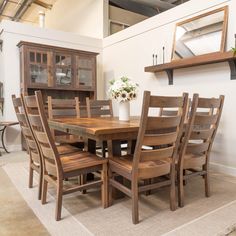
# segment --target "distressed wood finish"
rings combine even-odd
[[[26,141],[27,146],[27,150],[30,158],[29,163],[29,185],[28,183],[29,188],[33,188],[33,179],[34,171],[35,171],[39,174],[38,195],[38,199],[40,200],[41,199],[42,187],[42,165],[39,148],[36,142],[35,143],[35,138],[31,128],[29,124],[29,121],[24,109],[23,104],[22,98],[21,97],[17,97],[14,95],[12,95],[12,100],[15,112],[21,128],[24,137]]]
[[[175,168],[176,158],[180,140],[181,132],[183,128],[186,111],[187,107],[188,95],[184,94],[180,97],[167,97],[151,96],[149,91],[145,91],[144,95],[140,127],[138,133],[137,141],[134,154],[132,155],[109,157],[109,204],[111,204],[111,196],[112,188],[118,189],[132,198],[132,220],[134,224],[139,223],[138,204],[138,194],[142,192],[170,184],[170,206],[171,210],[176,210],[175,187]],[[159,109],[161,107],[177,107],[180,111],[178,116],[168,117],[158,117],[158,111],[155,117],[150,115],[149,110],[155,108]],[[131,181],[131,189],[130,189],[115,180],[115,176],[119,175]],[[170,179],[161,183],[150,183],[149,179],[169,174]],[[144,186],[139,186],[140,180],[144,180]],[[151,149],[146,149],[147,145]],[[158,147],[156,150],[153,146]]]
[[[26,106],[28,105],[28,100],[32,104],[32,99],[36,100],[38,111],[39,114],[31,114],[29,113],[28,117],[30,122],[42,155],[43,169],[43,180],[42,199],[42,203],[45,204],[46,202],[47,189],[48,183],[52,183],[56,188],[57,192],[56,199],[56,205],[55,220],[61,220],[62,199],[63,195],[77,191],[81,191],[87,189],[96,187],[101,186],[102,194],[102,203],[105,208],[107,205],[107,160],[85,151],[79,151],[75,153],[61,156],[58,151],[50,131],[42,100],[42,95],[40,91],[37,91],[35,96],[28,96],[24,97]],[[102,175],[100,180],[95,182],[91,182],[71,187],[65,186],[63,181],[68,178],[90,173],[95,171],[101,171]]]
[[[73,99],[54,99],[50,96],[48,96],[48,115],[49,119],[64,117],[75,117],[79,118],[80,116],[80,110],[79,99],[80,98],[76,97]],[[71,135],[64,132],[58,132],[52,129],[51,129],[54,139],[59,143],[65,143],[72,144],[80,148],[84,148],[84,143],[83,138],[75,135]]]
[[[31,42],[21,41],[18,45],[20,53],[20,69],[21,81],[20,85],[21,93],[25,95],[33,95],[36,90],[40,89],[43,95],[43,99],[46,105],[47,97],[52,96],[53,98],[66,99],[72,99],[75,97],[79,97],[79,99],[85,108],[85,98],[88,97],[95,99],[97,95],[97,83],[96,58],[99,53],[59,47],[51,45],[40,44]],[[67,73],[67,78],[70,77],[71,79],[70,83],[63,83],[63,73]],[[36,75],[40,72],[40,68],[45,69],[41,75],[41,78]],[[69,58],[70,62],[66,59]]]
[[[123,121],[119,121],[117,117],[98,117],[96,118],[65,118],[49,120],[49,124],[51,128],[82,136],[87,137],[86,139],[92,140],[96,140],[100,141],[107,140],[108,146],[108,155],[111,156],[114,154],[121,155],[120,140],[133,140],[137,139],[137,135],[139,127],[140,117],[131,117],[131,120],[129,122]],[[94,143],[90,142],[92,143],[91,147],[89,144],[88,148],[92,151],[93,148],[95,152]]]
[[[87,116],[88,118],[103,117],[113,117],[113,113],[112,102],[111,100],[92,100],[88,97],[86,97],[86,104]],[[100,141],[97,148],[102,150],[102,156],[105,157],[106,155],[106,151],[107,143],[104,139],[103,141]],[[101,148],[99,147],[100,145],[101,147]]]
[[[199,175],[204,177],[205,185],[205,193],[206,197],[210,197],[209,172],[209,164],[210,154],[215,135],[218,127],[223,107],[224,100],[224,96],[221,95],[219,98],[199,98],[199,94],[194,94],[188,126],[187,126],[183,141],[179,154],[178,171],[178,194],[179,206],[182,207],[184,206],[184,180],[193,176]]]

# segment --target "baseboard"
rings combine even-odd
[[[212,163],[211,161],[210,166],[210,168],[215,171],[229,175],[236,176],[236,167],[227,166],[217,163]]]

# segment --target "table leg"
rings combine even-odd
[[[4,139],[4,134],[7,127],[8,126],[4,126],[4,128],[0,130],[1,132],[2,130],[1,138],[2,146],[6,153],[9,153],[5,146]]]

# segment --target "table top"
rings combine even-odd
[[[133,132],[137,132],[139,127],[139,125],[140,117],[132,117],[131,116],[130,121],[121,121],[116,117],[101,117],[97,118],[65,118],[53,119],[49,120],[49,124],[51,128],[64,130],[66,129],[76,131],[83,133],[85,133],[96,136],[98,135],[113,134],[122,133]]]

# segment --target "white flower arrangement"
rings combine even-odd
[[[136,98],[137,96],[138,88],[139,84],[135,83],[128,78],[123,76],[122,78],[116,79],[110,81],[110,85],[111,85],[108,91],[109,94],[111,98],[118,100],[120,102],[130,101]]]

